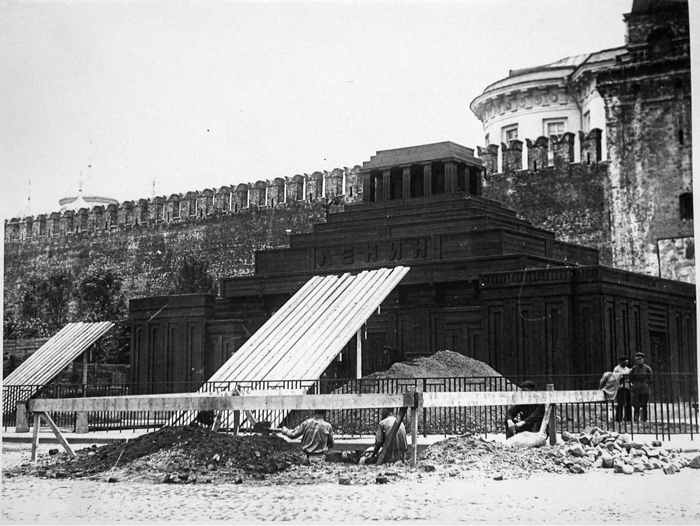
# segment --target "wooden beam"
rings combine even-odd
[[[549,439],[550,445],[555,445],[557,441],[556,436],[556,404],[553,404],[550,406],[551,410],[549,416],[549,420],[548,424],[549,428]],[[554,384],[547,384],[546,389],[548,391],[554,391]]]
[[[383,464],[386,459],[390,454],[393,451],[396,435],[403,421],[407,411],[407,407],[401,407],[399,414],[394,423],[383,445],[376,464]]]
[[[356,332],[356,379],[362,379],[362,328]]]
[[[603,391],[518,391],[496,392],[437,392],[394,394],[377,393],[359,394],[334,394],[314,395],[292,394],[249,395],[237,396],[230,393],[187,393],[55,399],[34,399],[29,401],[29,411],[34,412],[127,411],[166,411],[239,410],[243,411],[266,410],[301,410],[326,409],[330,410],[395,407],[415,407],[418,403],[424,407],[450,407],[593,402],[604,402]]]
[[[49,413],[41,413],[40,416],[44,419],[51,429],[56,437],[68,454],[72,457],[76,456],[74,452],[59,429],[50,417]]]
[[[417,463],[417,443],[418,425],[418,421],[419,409],[415,408],[411,408],[411,455],[410,466],[415,467]]]
[[[364,408],[400,407],[404,405],[404,394],[373,394],[273,395],[246,395],[238,396],[227,393],[198,393],[188,393],[153,395],[141,395],[110,397],[96,397],[53,399],[34,399],[29,401],[30,411],[37,412],[124,411],[168,411],[239,410],[243,411],[264,410],[304,410],[325,409],[330,410]]]
[[[488,392],[428,392],[422,393],[424,407],[452,407],[475,406],[492,406],[530,404],[573,403],[590,402],[605,402],[604,393],[598,390],[570,390],[568,391],[510,391]]]
[[[33,418],[32,446],[31,453],[31,461],[35,463],[37,456],[37,451],[39,443],[39,432],[41,424],[41,419],[39,413],[34,413]]]

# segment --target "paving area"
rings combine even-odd
[[[247,481],[241,484],[204,484],[182,485],[129,482],[108,483],[100,480],[39,479],[30,475],[3,479],[1,522],[104,522],[221,521],[253,522],[275,520],[338,522],[352,522],[401,519],[412,520],[486,522],[589,523],[596,522],[700,524],[700,470],[685,470],[670,476],[654,470],[627,476],[599,470],[583,474],[539,473],[530,477],[498,481],[482,477],[472,477],[466,472],[456,477],[436,477],[426,473],[412,473],[406,466],[392,466],[399,476],[382,486],[370,481],[349,485],[319,480],[312,484],[284,484],[270,480],[266,483]],[[29,444],[3,444],[3,469],[25,462],[29,455]],[[42,454],[56,445],[41,445]]]
[[[538,475],[526,480],[454,480],[404,481],[383,485],[344,486],[330,483],[311,485],[276,486],[221,485],[109,484],[104,482],[75,480],[48,480],[26,477],[4,481],[2,491],[2,522],[56,523],[63,522],[170,521],[187,522],[223,521],[250,522],[277,520],[335,522],[354,522],[384,520],[425,520],[445,522],[465,521],[491,523],[596,523],[600,522],[700,524],[700,473],[694,470],[668,476],[658,473],[640,476],[616,476],[609,472],[595,472],[581,475],[561,474]]]

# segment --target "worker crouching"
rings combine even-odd
[[[371,457],[363,463],[369,464],[376,463],[385,448],[388,448],[383,459],[385,463],[405,460],[407,449],[406,429],[403,423],[399,424],[393,443],[389,444],[388,439],[397,419],[392,408],[384,408],[382,412],[375,436],[375,442]]]
[[[541,404],[521,404],[509,408],[507,413],[508,417],[506,423],[506,438],[512,438],[516,433],[526,432],[539,432],[545,412],[545,407]],[[519,387],[523,390],[531,391],[535,390],[535,383],[528,380],[523,382]]]
[[[322,462],[329,449],[333,447],[334,443],[333,438],[333,432],[331,424],[325,420],[325,410],[315,410],[313,416],[303,421],[300,425],[293,429],[282,427],[279,432],[292,439],[301,437],[301,449],[306,455],[307,463],[313,463]]]

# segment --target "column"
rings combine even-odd
[[[445,161],[444,164],[445,186],[445,193],[455,193],[457,190],[457,166],[455,162],[451,161]]]
[[[432,173],[431,164],[428,163],[423,166],[424,174],[424,197],[428,197],[432,195]]]
[[[391,197],[390,192],[391,194],[391,182],[390,177],[391,173],[390,169],[382,171],[382,175],[383,199],[385,201],[389,201]]]
[[[403,168],[402,177],[402,184],[403,196],[402,196],[404,200],[411,198],[411,167],[409,166]]]

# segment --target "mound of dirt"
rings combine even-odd
[[[483,362],[450,350],[440,350],[430,356],[417,358],[404,362],[395,362],[387,371],[376,372],[366,376],[365,378],[411,378],[434,377],[476,377],[480,376],[493,377],[502,377],[499,373],[487,364]]]
[[[420,389],[427,391],[465,391],[510,390],[518,388],[486,363],[450,350],[440,350],[429,356],[416,358],[408,361],[395,363],[387,370],[372,373],[362,378],[359,382],[350,382],[334,390],[334,393],[370,393],[405,392]],[[464,433],[485,433],[489,427],[489,418],[495,416],[479,408],[460,408],[460,410],[431,410],[422,412],[420,427],[424,426],[433,433],[451,432],[458,430]],[[327,416],[339,433],[356,434],[374,433],[380,417],[380,410],[354,410],[350,411],[330,411]],[[425,382],[415,382],[421,378],[434,378]]]
[[[198,479],[207,481],[218,480],[235,481],[242,477],[256,477],[283,471],[291,466],[304,463],[305,459],[298,445],[274,436],[248,435],[233,436],[195,427],[172,427],[162,429],[122,443],[90,448],[76,451],[77,457],[72,459],[65,454],[44,458],[37,466],[25,465],[20,467],[20,471],[50,478],[70,478],[101,477],[118,471],[120,478],[135,478],[166,482],[194,482]]]
[[[557,453],[548,448],[528,449],[510,449],[500,443],[489,441],[481,437],[470,435],[451,438],[432,444],[424,451],[421,462],[424,470],[426,464],[444,470],[455,470],[473,476],[487,476],[491,477],[502,476],[506,478],[523,478],[537,472],[545,472],[562,473],[567,470],[558,460]]]

